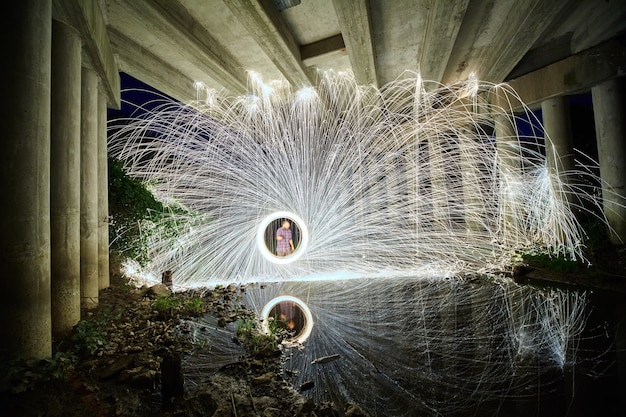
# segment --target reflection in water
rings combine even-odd
[[[205,98],[188,107],[165,101],[161,107],[110,132],[110,154],[125,161],[129,175],[152,183],[159,198],[179,203],[185,210],[175,210],[160,223],[142,225],[151,261],[144,272],[176,271],[180,287],[205,286],[224,282],[284,281],[263,289],[251,287],[246,304],[260,309],[277,294],[291,294],[304,300],[314,313],[315,326],[303,349],[287,349],[285,367],[299,371],[290,381],[295,386],[312,380],[315,387],[305,393],[317,400],[352,401],[363,405],[372,415],[509,415],[550,405],[558,412],[581,409],[575,390],[588,375],[601,374],[611,359],[599,354],[611,350],[612,332],[587,333],[596,328],[586,326],[588,293],[582,291],[538,290],[503,281],[483,282],[439,278],[465,271],[498,271],[519,249],[583,259],[584,234],[568,202],[577,199],[577,209],[602,212],[595,194],[594,166],[582,166],[571,172],[555,174],[548,167],[544,149],[551,146],[528,107],[516,114],[510,106],[499,107],[493,103],[517,103],[517,94],[504,85],[493,85],[472,79],[446,86],[422,80],[420,74],[408,73],[379,89],[359,87],[350,74],[320,73],[319,86],[306,96],[274,83],[272,88],[252,78],[250,95],[231,98],[207,90]],[[263,218],[278,209],[297,213],[303,221],[299,223],[311,242],[296,263],[268,262],[263,246]],[[513,118],[527,119],[533,131],[522,137],[514,130]],[[610,385],[591,399],[602,415],[601,404],[616,389]],[[418,279],[414,276],[436,270],[437,280]],[[348,283],[335,278],[339,273],[359,278]],[[222,340],[226,333],[215,331],[208,336]],[[295,282],[314,276],[328,281]],[[215,342],[228,354],[229,344]],[[324,357],[339,358],[331,362],[315,360]],[[567,180],[582,177],[574,186]]]
[[[309,381],[314,381],[314,388],[304,393],[317,401],[356,402],[373,415],[386,416],[415,415],[425,416],[450,415],[510,415],[516,410],[536,415],[565,411],[572,401],[592,402],[596,410],[616,392],[616,385],[595,394],[592,400],[582,392],[572,395],[586,379],[611,378],[606,371],[612,359],[612,335],[597,328],[585,327],[592,315],[586,291],[523,287],[506,280],[452,280],[418,280],[399,282],[392,280],[365,280],[354,286],[354,281],[282,283],[262,287],[253,286],[246,289],[246,304],[259,310],[270,300],[280,294],[291,294],[302,299],[312,311],[315,327],[303,347],[285,347],[285,374],[296,388]],[[288,316],[292,306],[287,303],[276,306],[272,311],[277,317]],[[333,356],[333,361],[318,360]]]
[[[303,312],[294,301],[282,301],[272,308],[268,316],[273,319],[277,324],[278,327],[285,329],[293,333],[294,337],[301,333],[305,326],[306,322]]]

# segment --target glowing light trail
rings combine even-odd
[[[505,86],[482,83],[473,78],[464,83],[444,86],[422,80],[413,72],[379,89],[357,86],[350,74],[323,73],[318,87],[294,92],[285,84],[264,85],[256,75],[250,78],[250,94],[244,97],[227,97],[216,92],[199,90],[197,101],[186,106],[168,102],[110,132],[111,153],[125,161],[130,174],[149,182],[161,199],[177,202],[191,211],[176,218],[176,237],[160,225],[148,225],[152,263],[148,268],[158,277],[163,270],[174,270],[180,286],[271,280],[290,280],[341,273],[356,277],[379,276],[414,276],[425,271],[446,275],[466,270],[487,271],[508,263],[516,250],[531,248],[581,259],[584,234],[573,213],[570,200],[587,210],[598,205],[591,192],[570,186],[564,178],[572,173],[549,173],[543,151],[544,140],[532,113],[522,106],[521,114],[493,104],[500,97],[499,103],[520,102],[514,91]],[[258,234],[269,216],[277,212],[289,212],[303,230],[308,245],[286,260],[278,260],[264,250]],[[516,131],[514,120],[517,116],[531,121],[531,133],[522,135]],[[498,131],[498,121],[509,121],[511,129]],[[582,170],[574,174],[591,177],[590,173]]]
[[[455,278],[458,272],[490,272],[508,265],[517,250],[533,250],[582,260],[584,234],[572,210],[601,213],[594,191],[599,182],[588,160],[573,172],[558,172],[548,167],[543,147],[552,145],[529,110],[511,111],[520,98],[508,87],[475,80],[444,86],[423,80],[413,72],[379,89],[357,86],[351,74],[323,73],[318,87],[294,92],[285,84],[264,85],[256,74],[250,77],[250,95],[236,98],[198,89],[198,101],[185,106],[169,102],[111,131],[111,153],[124,160],[131,175],[149,182],[159,197],[189,209],[160,224],[146,225],[153,262],[146,268],[158,277],[163,270],[175,270],[177,286],[206,286],[232,282],[273,281],[273,285],[248,287],[243,300],[262,320],[276,297],[301,300],[308,308],[307,321],[313,323],[303,348],[285,348],[285,373],[295,388],[312,380],[313,388],[304,394],[318,401],[357,402],[373,415],[459,415],[468,410],[496,415],[505,401],[536,401],[546,392],[557,392],[562,371],[569,365],[582,363],[578,348],[588,315],[585,292],[539,290],[496,278],[489,282]],[[215,369],[216,355],[220,364],[236,361],[242,347],[232,344],[233,329],[218,329],[214,322],[199,322],[193,336],[206,339],[215,352],[209,357],[187,358],[191,380]],[[297,222],[308,242],[287,262],[274,258],[264,233],[274,218],[285,216]],[[516,130],[516,117],[530,122],[530,133]],[[168,226],[176,219],[175,234]]]

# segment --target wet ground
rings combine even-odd
[[[312,395],[307,386],[294,375],[297,354],[285,360],[290,351],[280,348],[280,340],[268,340],[252,324],[258,309],[249,309],[242,301],[251,302],[250,289],[233,285],[170,295],[161,287],[140,289],[118,283],[111,288],[102,291],[98,309],[83,312],[84,318],[70,337],[54,340],[54,355],[50,360],[36,362],[10,358],[3,361],[0,389],[0,408],[3,416],[92,416],[352,416],[367,416],[366,397],[359,406],[359,401],[331,402],[332,396]],[[623,247],[593,253],[592,266],[576,265],[556,268],[542,260],[533,260],[504,273],[510,279],[527,286],[588,289],[595,311],[614,317],[623,332],[624,320],[619,318],[619,309],[626,297],[626,257]],[[580,415],[599,410],[587,410],[583,400],[572,400],[589,395],[606,404],[606,413],[620,401],[618,372],[623,372],[623,346],[621,352],[609,359],[607,370],[613,379],[603,379],[590,373],[567,370],[559,389],[570,397],[557,396],[554,405],[545,397],[541,414],[537,405],[527,401],[495,404],[496,410],[534,415]],[[325,364],[340,357],[331,350],[302,356],[308,361],[329,367],[342,365],[341,361]],[[589,325],[596,329],[606,324],[593,318]],[[342,382],[349,385],[360,381],[355,375]],[[374,407],[369,415],[384,415],[384,410]],[[365,363],[376,364],[359,353]],[[579,392],[568,392],[569,383]],[[405,389],[424,389],[406,384]],[[208,338],[199,336],[204,332],[212,336]],[[246,333],[236,331],[247,326]],[[369,390],[376,389],[372,381]],[[580,349],[588,349],[582,342]]]

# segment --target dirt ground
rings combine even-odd
[[[184,382],[181,360],[197,349],[184,327],[185,319],[212,316],[222,328],[235,321],[249,322],[253,315],[238,305],[239,294],[244,288],[234,286],[170,295],[163,285],[139,289],[124,285],[102,290],[97,309],[83,312],[84,318],[69,337],[54,341],[55,353],[49,361],[24,361],[16,359],[3,362],[0,390],[1,415],[7,417],[45,417],[172,416],[264,416],[366,416],[357,405],[349,405],[347,409],[337,410],[330,404],[315,404],[288,385],[281,376],[279,340],[269,340],[261,333],[238,334],[235,342],[241,345],[241,356],[191,385]]]

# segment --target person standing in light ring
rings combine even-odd
[[[289,220],[285,219],[282,224],[281,228],[277,229],[276,235],[277,243],[277,256],[282,257],[290,255],[295,250],[292,238],[292,232],[290,229],[291,224]]]

